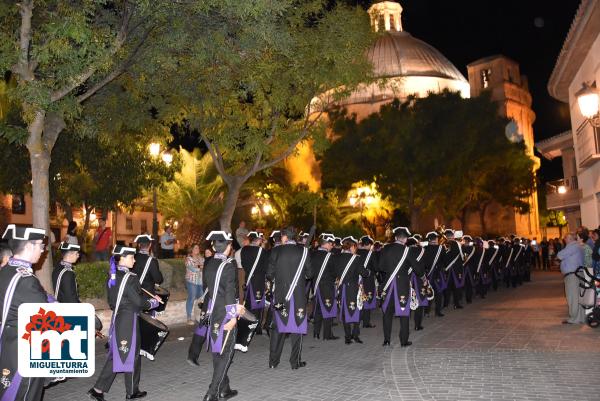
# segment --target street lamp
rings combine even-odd
[[[595,82],[590,85],[584,83],[579,91],[575,93],[581,114],[589,121],[592,126],[596,127],[600,127],[600,112],[599,108],[600,98],[599,100],[600,95]]]
[[[560,185],[557,190],[558,193],[561,194],[565,194],[567,192],[567,188],[563,185]]]

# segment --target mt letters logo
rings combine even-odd
[[[36,303],[26,303],[19,306],[18,314],[18,363],[19,373],[24,377],[89,377],[93,375],[95,367],[95,313],[94,308],[91,304],[79,303],[48,303],[44,304]]]

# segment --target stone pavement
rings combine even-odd
[[[268,340],[266,336],[256,337],[248,354],[237,353],[230,371],[232,387],[241,391],[236,400],[326,400],[330,401],[363,400],[377,401],[382,400],[600,400],[600,345],[600,330],[583,326],[561,325],[566,310],[561,277],[556,273],[536,273],[532,282],[517,289],[503,289],[482,300],[478,298],[463,310],[449,310],[444,318],[425,318],[425,330],[411,333],[412,347],[400,348],[396,333],[392,348],[382,348],[381,316],[378,312],[372,321],[378,326],[373,329],[362,329],[363,344],[345,345],[342,339],[333,342],[313,339],[311,335],[304,338],[303,357],[309,365],[305,368],[292,372],[287,363],[290,350],[287,343],[279,367],[273,371],[267,368]],[[171,401],[202,400],[212,373],[210,354],[203,353],[200,368],[189,366],[185,361],[189,339],[190,328],[176,328],[159,353],[155,362],[143,361],[141,388],[150,392],[146,400]],[[85,392],[95,383],[92,379],[72,379],[46,392],[45,401],[86,399]],[[106,400],[123,400],[125,394],[122,375],[118,375]],[[104,350],[98,342],[97,370],[101,369],[104,359]],[[342,326],[335,326],[336,335],[342,335]],[[395,320],[393,331],[398,334],[399,326]],[[178,341],[177,336],[185,336],[184,341]]]

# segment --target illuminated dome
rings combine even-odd
[[[397,2],[383,1],[372,5],[369,11],[373,28],[382,34],[368,50],[367,55],[373,66],[373,74],[380,82],[361,86],[347,98],[337,103],[346,105],[385,102],[395,98],[403,99],[410,95],[424,97],[430,92],[440,92],[445,89],[460,92],[463,97],[469,97],[470,91],[469,83],[457,68],[441,53],[435,48],[403,31],[401,19],[402,7]]]

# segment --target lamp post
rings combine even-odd
[[[153,213],[152,228],[153,248],[153,252],[155,256],[158,256],[158,222],[157,199],[157,189],[156,185],[152,185],[153,193]],[[161,147],[159,143],[151,143],[149,146],[149,152],[152,157],[156,158],[160,155],[163,162],[168,166],[172,163],[173,156],[170,152],[166,151],[161,153]]]
[[[592,126],[596,127],[600,127],[600,95],[595,82],[590,85],[586,83],[583,84],[581,89],[575,93],[579,108],[581,113]]]

